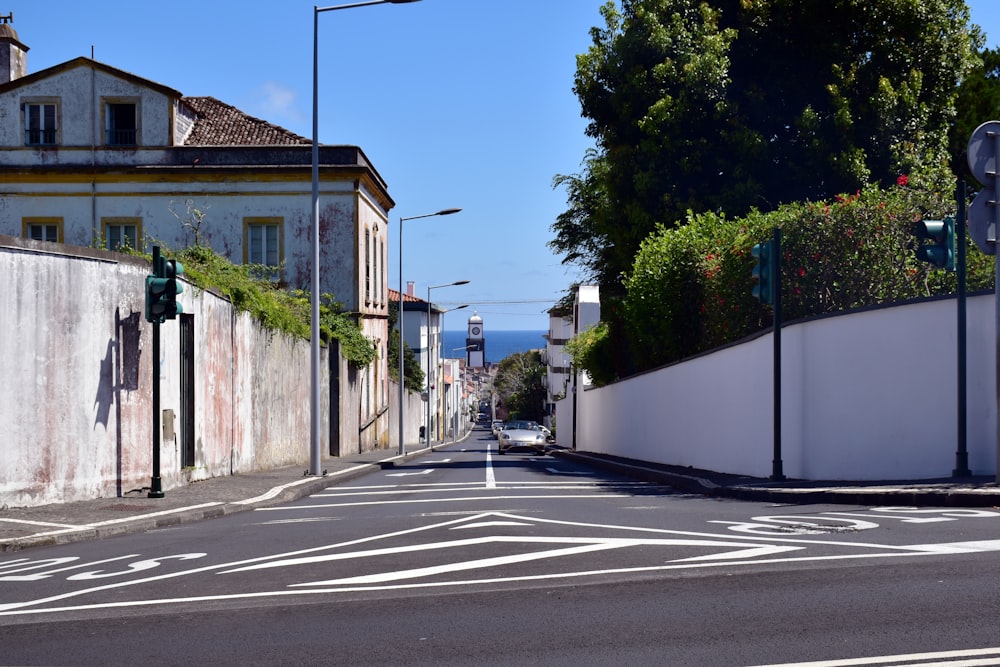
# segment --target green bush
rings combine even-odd
[[[782,304],[784,321],[919,297],[955,293],[957,286],[956,275],[915,259],[914,221],[954,215],[954,194],[901,175],[896,185],[884,189],[874,186],[830,201],[787,204],[770,213],[755,212],[734,221],[712,213],[689,215],[686,225],[667,230],[662,227],[642,243],[630,274],[625,278],[626,295],[623,305],[627,335],[635,371],[642,371],[729,343],[772,325],[772,309],[752,298],[752,245],[770,239],[774,227],[782,228]],[[611,380],[599,350],[602,338],[594,336],[571,345],[575,364],[588,370],[598,385]],[[994,281],[994,263],[967,240],[968,290],[990,289]]]
[[[308,340],[311,336],[311,303],[309,293],[282,289],[260,276],[269,275],[272,268],[249,265],[235,265],[205,246],[196,245],[174,253],[163,253],[180,261],[185,271],[185,279],[204,289],[214,289],[230,299],[236,309],[248,312],[266,328],[287,333]],[[348,315],[342,312],[342,306],[324,293],[321,297],[320,316],[320,333],[323,340],[338,339],[343,357],[358,366],[368,366],[375,359],[376,351],[373,342],[364,336],[358,324]]]

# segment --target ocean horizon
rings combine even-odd
[[[500,330],[494,331],[486,330],[484,335],[485,357],[487,362],[494,364],[500,363],[503,359],[516,353],[537,349],[545,349],[547,343],[544,337],[548,332],[544,330]],[[467,330],[444,330],[442,344],[442,355],[447,358],[454,358],[464,356],[464,351],[456,349],[466,346]]]

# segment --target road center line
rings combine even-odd
[[[486,488],[496,488],[496,482],[494,470],[492,464],[491,447],[487,445],[486,456]]]

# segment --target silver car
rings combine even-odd
[[[537,422],[513,420],[506,423],[498,438],[498,448],[499,454],[505,454],[508,449],[515,448],[530,448],[541,454],[545,453],[547,440],[545,435],[539,428]]]

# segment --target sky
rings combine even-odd
[[[565,190],[552,187],[555,175],[578,173],[590,141],[572,88],[577,56],[591,46],[590,28],[604,24],[598,10],[605,0],[425,0],[327,11],[319,14],[319,142],[360,146],[385,181],[396,205],[389,215],[389,286],[399,287],[399,228],[403,227],[403,281],[414,283],[416,297],[427,298],[427,288],[468,279],[468,285],[433,288],[430,300],[443,308],[467,307],[444,318],[447,330],[464,329],[473,311],[483,318],[484,330],[548,330],[548,311],[579,276],[548,249],[552,223],[567,207]],[[29,47],[27,69],[32,73],[84,55],[192,96],[210,96],[306,137],[312,136],[313,4],[299,0],[173,0],[168,3],[125,0],[0,0],[0,16],[13,12],[18,38]],[[988,47],[1000,47],[1000,0],[967,0],[973,20],[986,31]],[[462,208],[459,214],[399,221],[449,208]]]

